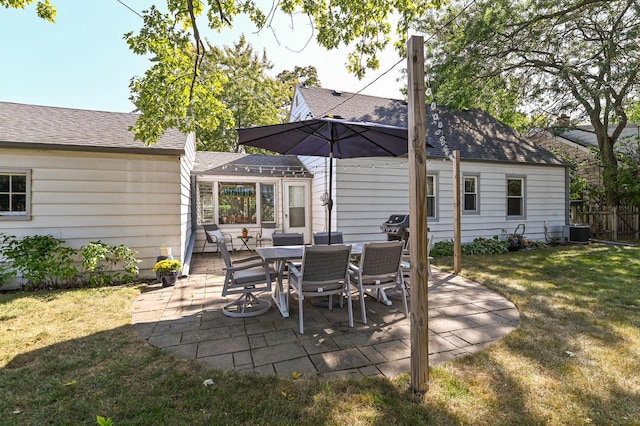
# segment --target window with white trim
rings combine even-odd
[[[15,220],[24,220],[30,218],[31,188],[31,171],[20,169],[0,169],[0,219]]]
[[[507,178],[506,184],[507,186],[507,216],[515,216],[520,217],[525,216],[525,178]]]
[[[427,175],[427,218],[436,218],[437,208],[437,194],[436,175]]]
[[[222,225],[231,224],[244,225],[275,222],[275,183],[243,182],[198,182],[198,220],[200,224],[217,223]]]
[[[473,213],[479,211],[478,200],[478,176],[465,176],[463,180],[463,211],[467,213]]]

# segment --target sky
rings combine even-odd
[[[129,81],[134,76],[142,76],[149,65],[148,59],[130,51],[123,37],[126,32],[139,31],[143,20],[117,0],[94,0],[90,1],[52,0],[58,11],[55,24],[37,18],[33,5],[24,10],[0,8],[0,101],[106,111],[131,112],[136,107],[130,102]],[[362,81],[348,74],[344,65],[347,60],[347,48],[328,52],[313,42],[305,47],[311,31],[307,21],[301,18],[294,21],[293,30],[288,19],[281,15],[273,23],[275,35],[268,28],[256,34],[256,28],[245,19],[237,19],[233,28],[220,34],[208,29],[202,22],[200,29],[203,38],[218,46],[231,45],[244,33],[256,52],[266,49],[267,57],[274,65],[273,76],[285,69],[291,70],[296,66],[313,66],[317,68],[322,87],[350,92],[358,92],[398,62],[400,58],[391,47],[380,56],[380,70],[369,71]],[[403,61],[361,93],[370,95],[402,99],[400,91],[406,82],[397,82],[401,71],[407,64]],[[162,1],[122,0],[138,13],[153,4],[167,4]]]

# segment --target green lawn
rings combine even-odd
[[[521,311],[521,326],[497,344],[478,354],[432,368],[430,393],[417,396],[408,391],[408,374],[393,381],[366,378],[333,380],[311,379],[292,380],[224,372],[205,368],[196,362],[178,359],[141,341],[131,327],[130,306],[143,287],[8,294],[0,295],[0,425],[70,424],[96,424],[96,415],[112,418],[115,425],[258,424],[371,424],[439,424],[501,425],[526,424],[640,424],[640,248],[593,245],[513,253],[506,255],[464,257],[462,274],[506,295]],[[435,266],[450,268],[451,259],[435,259]],[[205,388],[202,383],[210,377],[214,385]]]

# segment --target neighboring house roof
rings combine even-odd
[[[169,129],[155,145],[148,146],[141,142],[134,140],[133,133],[127,129],[135,124],[139,114],[96,111],[22,104],[5,102],[0,102],[0,147],[17,148],[50,149],[105,152],[125,152],[176,155],[184,153],[185,144],[187,139],[186,135],[174,129]]]
[[[569,129],[558,135],[561,138],[587,148],[598,148],[597,136],[592,125],[577,125],[575,128]],[[622,140],[626,138],[640,137],[640,123],[629,123],[624,128],[618,140]],[[609,131],[610,135],[615,129],[610,126]]]
[[[447,158],[439,140],[440,136],[436,134],[437,127],[432,124],[432,113],[437,112],[443,125],[442,132],[450,151],[459,150],[461,159],[487,161],[527,163],[554,165],[565,165],[562,161],[549,151],[530,142],[514,130],[479,109],[455,111],[439,106],[432,112],[427,108],[427,122],[428,142],[435,148],[428,148],[428,156],[432,158]],[[330,115],[337,116],[350,120],[367,121],[406,127],[408,107],[406,101],[335,91],[321,88],[300,86],[296,89],[303,97],[311,112],[305,117],[292,117],[292,120],[302,120]]]
[[[221,152],[198,151],[196,154],[196,162],[193,173],[199,175],[222,175],[245,176],[278,176],[311,178],[313,176],[304,166],[296,156],[282,155],[255,155],[235,153]]]

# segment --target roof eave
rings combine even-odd
[[[35,150],[52,150],[61,151],[84,152],[109,153],[145,154],[152,155],[185,155],[185,149],[140,146],[142,147],[106,147],[79,145],[65,145],[42,143],[5,142],[0,140],[0,148],[24,149]]]

